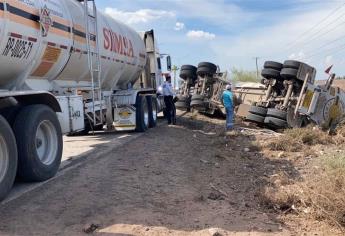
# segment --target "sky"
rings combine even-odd
[[[323,72],[328,66],[333,65],[333,72],[340,76],[345,76],[345,0],[215,0],[96,0],[99,9],[119,21],[123,22],[138,31],[154,29],[160,52],[171,55],[172,63],[179,67],[184,64],[196,65],[202,61],[208,61],[218,65],[222,71],[234,68],[252,71],[256,71],[255,58],[258,57],[259,70],[267,59],[282,62],[288,59],[300,60],[309,64],[317,69],[317,79],[324,79],[328,76]]]

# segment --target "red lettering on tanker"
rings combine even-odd
[[[104,28],[103,27],[104,41],[104,47],[105,49],[115,53],[129,57],[134,57],[134,53],[132,41],[126,37],[116,33],[111,30]]]

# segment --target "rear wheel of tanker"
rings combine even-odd
[[[149,127],[149,109],[147,100],[145,96],[141,96],[139,95],[137,96],[136,105],[136,131],[139,132],[145,132]]]
[[[25,181],[44,181],[53,177],[57,172],[61,163],[63,144],[61,128],[56,114],[52,109],[45,105],[31,105],[23,108],[19,113],[15,121],[13,128],[17,142],[18,152],[18,175]]]
[[[151,128],[156,127],[157,123],[157,119],[158,109],[157,110],[158,104],[157,106],[157,101],[156,97],[151,96],[147,96],[147,100],[149,112],[149,128]]]
[[[0,115],[0,201],[4,199],[9,192],[13,185],[16,176],[17,168],[17,162],[18,158],[17,153],[17,149],[15,137],[11,128],[7,121]]]

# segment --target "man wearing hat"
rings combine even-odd
[[[233,95],[231,91],[232,89],[231,83],[225,86],[225,91],[223,92],[222,99],[223,104],[226,110],[226,128],[227,130],[231,130],[233,127],[234,123],[233,122],[234,116],[233,99]]]

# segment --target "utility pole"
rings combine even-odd
[[[260,58],[261,57],[256,57],[252,58],[255,59],[256,63],[256,75],[258,81],[259,79],[259,74],[258,61]]]
[[[175,64],[172,68],[172,70],[174,74],[174,89],[176,89],[177,85],[177,77],[176,79],[177,75],[177,71],[181,68],[178,68]]]

